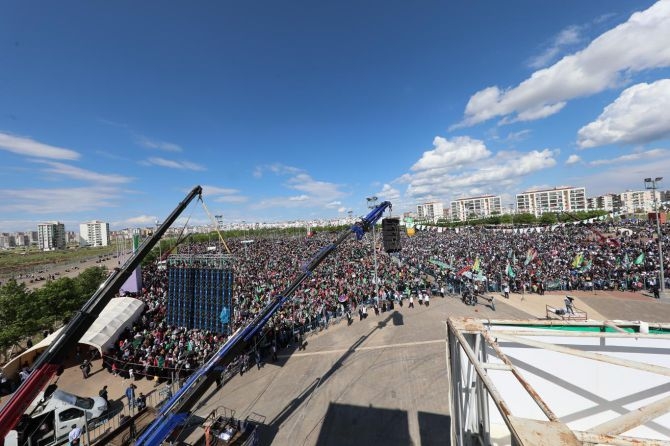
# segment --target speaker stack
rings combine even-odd
[[[390,217],[382,219],[382,234],[384,250],[389,253],[397,252],[401,251],[400,228],[400,221],[398,217]]]

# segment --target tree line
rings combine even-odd
[[[106,279],[108,274],[104,267],[93,267],[85,270],[75,278],[64,277],[48,281],[40,288],[33,290],[28,289],[25,283],[19,283],[13,278],[0,286],[0,351],[4,354],[13,346],[45,330],[50,332],[69,320],[97,290],[101,283]]]

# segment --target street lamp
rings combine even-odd
[[[375,223],[372,226],[372,243],[374,263],[374,272],[375,294],[375,299],[378,300],[379,295],[379,291],[377,265],[376,243],[375,230]],[[368,208],[372,209],[376,207],[376,202],[379,198],[376,196],[372,196],[366,198],[368,204]]]
[[[656,197],[657,183],[661,181],[664,177],[657,177],[653,179],[651,178],[645,178],[644,181],[645,185],[645,189],[653,190],[654,200],[654,210],[656,221],[659,254],[660,272],[659,276],[660,282],[659,290],[661,294],[663,293],[665,288],[664,279],[664,266],[663,261],[662,238],[661,230],[660,225],[660,217],[657,204]]]

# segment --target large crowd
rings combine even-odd
[[[484,289],[499,291],[506,285],[516,292],[542,292],[556,288],[561,290],[606,288],[633,291],[658,285],[658,248],[653,225],[645,223],[629,223],[615,227],[611,221],[584,225],[567,225],[520,231],[475,227],[436,231],[419,231],[411,238],[403,234],[403,250],[393,257],[383,251],[381,236],[377,241],[377,284],[370,235],[359,241],[351,236],[303,282],[291,298],[270,320],[258,345],[245,356],[243,364],[251,358],[260,361],[261,346],[274,357],[277,350],[297,340],[306,329],[327,325],[330,318],[346,315],[367,313],[368,308],[378,314],[392,304],[414,296],[424,297],[427,289],[454,291],[467,282],[481,282]],[[183,375],[197,368],[226,341],[227,337],[221,334],[170,326],[165,322],[168,282],[166,271],[152,265],[143,269],[143,288],[137,297],[145,302],[146,308],[140,319],[120,336],[113,350],[106,353],[105,362],[111,372],[126,375],[169,378],[175,371]],[[244,325],[298,276],[306,263],[325,246],[333,242],[336,235],[325,231],[312,236],[260,237],[248,244],[235,239],[226,241],[233,254],[234,282],[232,312],[230,322],[231,332]],[[192,245],[188,246],[188,253],[208,252],[208,244]]]

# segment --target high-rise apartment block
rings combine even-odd
[[[49,222],[38,224],[38,245],[41,250],[48,251],[60,249],[65,249],[66,245],[65,227],[63,223],[52,221],[54,222]]]
[[[574,212],[587,210],[586,196],[584,187],[556,187],[558,188],[531,191],[527,191],[516,195],[517,208],[517,212],[522,213],[529,213],[538,217],[547,212],[559,212],[563,211]]]
[[[109,223],[95,220],[89,222],[81,223],[80,225],[79,242],[80,246],[89,246],[93,247],[108,246],[110,242],[110,238]]]

